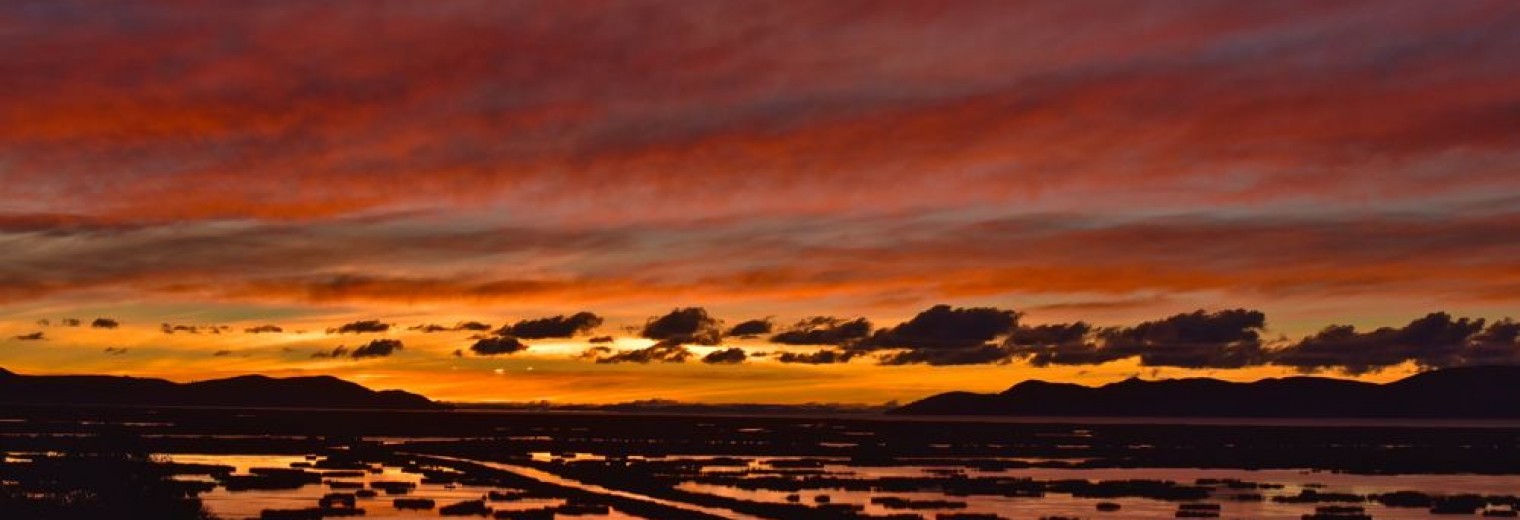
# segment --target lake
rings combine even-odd
[[[1427,518],[1435,511],[1502,517],[1514,514],[1520,492],[1520,428],[1504,424],[1341,424],[1256,421],[1246,424],[1048,419],[1042,421],[900,420],[890,417],[769,417],[535,413],[160,409],[7,409],[0,413],[0,435],[9,466],[33,458],[85,450],[97,436],[130,434],[132,442],[181,468],[176,478],[203,483],[202,503],[221,519],[259,518],[265,511],[313,508],[324,496],[370,490],[377,495],[353,499],[366,518],[437,518],[441,507],[479,500],[488,514],[499,517],[676,518],[1256,518]],[[397,500],[431,499],[433,507],[420,510],[397,509]]]

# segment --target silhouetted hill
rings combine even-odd
[[[18,375],[0,368],[0,404],[49,405],[143,405],[166,406],[397,409],[440,408],[444,406],[419,395],[397,390],[377,391],[330,376],[275,378],[255,375],[180,384],[160,379],[89,375],[45,376]]]
[[[824,416],[873,415],[885,412],[892,407],[880,405],[836,403],[773,404],[761,403],[704,403],[654,399],[608,404],[558,403],[543,401],[535,402],[451,403],[459,410],[501,410],[525,412],[595,412],[629,414],[686,415],[721,415],[755,417],[760,416],[773,416],[820,415]]]
[[[888,412],[905,415],[956,415],[1181,417],[1468,418],[1520,418],[1520,366],[1491,366],[1447,369],[1419,374],[1391,383],[1379,384],[1315,377],[1294,377],[1237,383],[1204,378],[1151,381],[1132,379],[1097,387],[1038,381],[1024,381],[999,394],[953,392],[935,395]]]

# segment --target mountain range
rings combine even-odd
[[[420,395],[398,390],[374,391],[360,385],[330,376],[275,378],[257,375],[251,375],[186,383],[177,383],[161,379],[94,375],[71,375],[49,376],[21,375],[0,368],[0,405],[92,405],[115,406],[172,406],[258,408],[351,408],[374,409],[428,409],[445,407]]]
[[[1132,379],[1096,387],[1032,380],[1019,383],[1003,392],[995,394],[956,392],[938,394],[887,412],[900,415],[1085,416],[1096,417],[1257,417],[1294,418],[1520,418],[1520,366],[1486,366],[1455,368],[1426,372],[1384,384],[1318,377],[1287,377],[1240,383],[1207,378],[1174,379],[1150,381]]]
[[[1019,416],[1042,417],[1229,417],[1320,418],[1520,418],[1520,365],[1452,368],[1422,373],[1384,384],[1320,377],[1286,377],[1239,383],[1207,378],[1172,379],[1149,381],[1134,378],[1097,387],[1029,380],[996,394],[953,392],[938,394],[885,412],[897,415]],[[449,407],[423,396],[399,390],[377,391],[331,376],[277,378],[255,375],[181,383],[161,379],[94,375],[37,376],[16,374],[0,367],[0,405],[163,406],[266,408],[436,409]]]

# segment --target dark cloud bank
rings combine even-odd
[[[770,334],[773,330],[773,323],[768,319],[756,319],[742,322],[732,327],[725,335],[732,337],[757,337],[763,335]]]
[[[497,331],[497,336],[508,336],[526,339],[567,338],[592,331],[603,323],[603,318],[590,312],[581,312],[568,316],[559,316],[519,321],[509,326],[505,326]]]
[[[365,320],[348,323],[336,328],[328,329],[328,333],[344,334],[381,333],[388,332],[392,325],[375,320]]]
[[[491,325],[486,323],[475,321],[466,321],[457,323],[453,326],[447,326],[436,324],[424,324],[408,327],[408,330],[419,331],[425,333],[433,333],[457,331],[462,331],[483,332],[491,330]]]
[[[794,345],[845,345],[857,342],[871,334],[872,324],[864,318],[850,319],[821,316],[816,316],[802,320],[770,338],[771,343]]]
[[[489,337],[480,339],[470,346],[470,351],[478,355],[489,356],[517,353],[528,349],[530,347],[516,338],[510,337]]]
[[[645,364],[653,362],[672,363],[682,363],[695,356],[692,352],[681,344],[663,341],[647,348],[623,351],[613,353],[610,349],[605,349],[606,355],[595,357],[595,362],[601,364],[634,363]]]
[[[1363,374],[1410,362],[1423,369],[1500,364],[1520,364],[1520,324],[1508,319],[1493,321],[1432,313],[1402,326],[1361,331],[1350,325],[1334,325],[1298,341],[1266,342],[1267,316],[1259,310],[1239,309],[1182,313],[1129,326],[1101,327],[1085,322],[1025,325],[1017,311],[988,307],[959,308],[939,304],[894,327],[877,329],[865,318],[809,317],[771,335],[770,343],[829,347],[811,352],[778,352],[771,356],[781,363],[819,364],[842,363],[867,356],[884,365],[954,365],[997,364],[1021,361],[1036,366],[1081,366],[1136,359],[1141,366],[1199,369],[1233,369],[1258,366],[1284,366],[1307,372],[1336,370],[1351,374]],[[662,342],[646,349],[615,353],[609,348],[587,356],[601,362],[681,362],[696,357],[681,344],[720,344],[723,337],[753,337],[768,320],[748,320],[718,336],[721,321],[694,306],[649,319],[640,335]],[[700,359],[708,364],[734,364],[747,360],[742,350],[732,348],[713,352]]]
[[[659,341],[653,345],[640,349],[618,351],[608,347],[599,345],[586,350],[580,357],[601,364],[634,363],[647,364],[652,362],[671,363],[682,363],[697,356],[684,345],[718,345],[725,336],[722,321],[712,317],[701,307],[676,308],[664,315],[649,318],[638,333],[642,337]],[[741,349],[733,348],[714,352],[702,358],[703,362],[711,364],[735,364],[743,362],[746,356]]]
[[[468,349],[475,354],[483,356],[508,355],[528,350],[530,346],[521,340],[528,339],[569,338],[592,332],[604,322],[602,317],[590,312],[580,312],[575,314],[523,320],[502,327],[487,335],[474,336],[475,342]],[[449,330],[488,330],[489,326],[476,322],[464,322]],[[601,338],[592,338],[590,342],[597,343]],[[434,332],[423,328],[423,332]]]
[[[743,363],[748,357],[743,349],[735,347],[713,351],[702,358],[702,362],[710,364],[736,364]]]
[[[343,346],[336,347],[332,350],[313,353],[312,358],[348,358],[356,360],[369,358],[388,357],[396,352],[404,349],[403,343],[396,339],[377,339],[353,349]]]
[[[1363,332],[1350,325],[1332,325],[1306,338],[1269,345],[1261,338],[1267,323],[1264,313],[1243,308],[1213,312],[1195,311],[1127,327],[1097,328],[1082,322],[1015,328],[1000,345],[1012,360],[1024,360],[1035,366],[1064,365],[1092,365],[1136,357],[1142,366],[1205,369],[1230,369],[1266,365],[1291,367],[1306,372],[1337,370],[1353,375],[1367,373],[1406,363],[1425,369],[1501,364],[1520,364],[1520,325],[1507,319],[1490,323],[1483,319],[1457,318],[1442,312],[1432,313],[1400,327],[1385,327]]]
[[[712,317],[701,307],[677,308],[665,315],[648,320],[640,333],[641,337],[679,344],[716,345],[720,343],[722,338],[722,321]]]
[[[882,365],[969,365],[1023,362],[1037,367],[1096,365],[1134,358],[1140,366],[1198,369],[1234,369],[1259,366],[1291,367],[1303,372],[1338,371],[1356,376],[1407,363],[1423,369],[1520,363],[1520,324],[1509,318],[1493,321],[1434,312],[1402,326],[1360,330],[1350,325],[1333,325],[1300,340],[1264,340],[1269,321],[1263,312],[1249,309],[1199,310],[1126,326],[1101,327],[1083,321],[1032,325],[1022,323],[1022,314],[1009,309],[936,305],[893,327],[877,328],[867,319],[815,315],[778,330],[769,318],[743,321],[729,328],[701,307],[684,307],[646,320],[637,335],[659,341],[646,349],[618,350],[610,346],[613,336],[595,336],[580,358],[601,363],[679,363],[695,360],[714,365],[741,364],[758,355],[737,347],[723,348],[698,356],[687,345],[717,346],[729,338],[754,338],[767,335],[770,344],[824,348],[805,352],[776,351],[767,356],[786,364],[835,364],[866,357]],[[523,339],[569,338],[592,333],[605,319],[588,311],[573,314],[522,320],[472,338],[471,353],[481,356],[511,355],[531,348]],[[399,340],[377,340],[356,349],[338,348],[313,357],[385,357],[402,348]],[[367,319],[328,330],[334,334],[388,332],[390,325]],[[424,332],[491,330],[488,324],[465,321],[452,327],[423,324],[410,329]],[[244,329],[250,333],[282,331],[275,325]],[[41,332],[13,337],[24,342],[44,339]],[[213,329],[184,327],[189,333]],[[165,332],[182,331],[165,323]]]
[[[184,325],[178,324],[162,323],[160,326],[160,331],[165,334],[187,333],[192,334],[199,334],[203,333],[216,334],[221,334],[224,332],[230,332],[234,329],[230,326],[220,325]],[[266,330],[255,330],[260,327],[256,327],[248,331],[263,332],[271,332]]]

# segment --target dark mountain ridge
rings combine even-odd
[[[1205,378],[1175,379],[1151,381],[1132,379],[1097,387],[1037,381],[1024,381],[998,394],[951,392],[929,397],[887,412],[904,415],[1098,416],[1131,417],[1261,417],[1302,418],[1520,418],[1520,366],[1485,366],[1456,368],[1427,372],[1384,384],[1315,377],[1273,378],[1244,384]]]
[[[0,368],[0,404],[23,405],[189,406],[208,407],[414,409],[444,408],[444,406],[419,395],[397,390],[374,391],[360,385],[330,376],[278,378],[256,375],[182,383],[176,383],[161,379],[114,376],[83,375],[43,376],[19,375]]]

